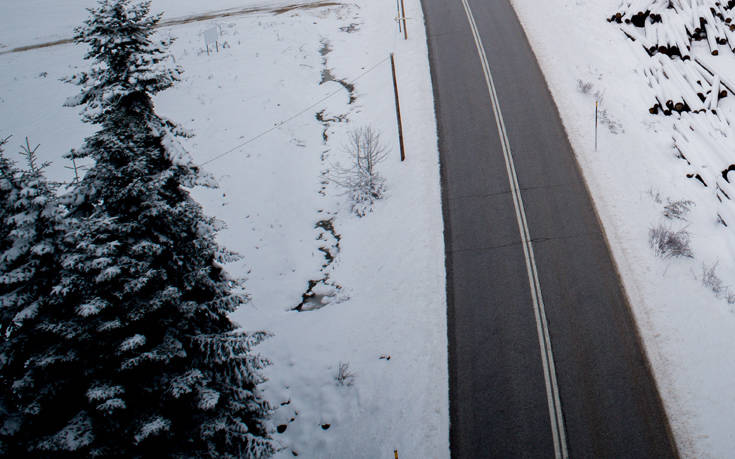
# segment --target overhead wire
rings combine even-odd
[[[295,119],[344,90],[343,87],[330,93],[324,97],[311,104],[295,114],[277,123],[272,127],[259,133],[240,144],[201,163],[200,166],[205,166],[226,156],[278,129],[282,126]],[[390,59],[390,57],[386,57],[375,64],[351,80],[352,83],[356,82],[371,72]]]

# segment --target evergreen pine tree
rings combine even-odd
[[[13,244],[9,237],[11,228],[7,226],[6,221],[12,210],[17,196],[16,170],[14,164],[4,155],[4,148],[10,137],[0,139],[0,256]],[[0,420],[10,420],[10,407],[6,398],[6,391],[2,388],[7,386],[7,382],[2,379],[2,368],[4,364],[2,358],[2,350],[0,350],[0,386]],[[0,347],[3,340],[4,324],[9,323],[10,310],[5,308],[3,300],[10,288],[0,283]],[[0,455],[7,455],[7,445],[0,439]],[[0,260],[0,277],[5,273],[4,263]],[[2,432],[7,421],[0,421],[0,432]]]
[[[67,224],[63,210],[56,196],[57,185],[47,181],[43,172],[47,164],[38,164],[37,147],[32,149],[27,138],[26,143],[20,149],[26,163],[26,170],[18,171],[7,158],[0,153],[0,189],[6,189],[2,226],[5,231],[3,249],[0,253],[0,290],[2,297],[1,331],[6,335],[12,335],[13,324],[22,322],[24,317],[33,317],[56,279],[58,250]]]
[[[13,162],[4,154],[4,148],[11,137],[0,138],[0,254],[4,253],[5,251],[12,243],[9,237],[11,227],[6,224],[6,220],[13,210],[17,199],[18,186],[17,181],[17,170]],[[0,286],[0,295],[4,290]]]
[[[10,229],[5,223],[5,220],[14,207],[17,191],[17,182],[16,178],[17,172],[14,162],[9,159],[4,152],[4,146],[9,142],[10,136],[5,138],[0,138],[0,253],[3,253],[10,241],[9,237]]]
[[[32,403],[24,405],[17,396],[23,390],[18,390],[25,382],[22,377],[26,365],[30,363],[25,352],[26,346],[30,346],[22,329],[42,328],[50,293],[57,280],[59,254],[62,247],[63,236],[67,229],[69,220],[65,219],[65,213],[56,196],[56,185],[48,182],[43,173],[46,164],[39,165],[36,153],[37,147],[32,150],[27,138],[21,152],[26,161],[26,168],[20,171],[0,152],[0,189],[3,195],[2,226],[4,230],[0,254],[0,373],[0,411],[3,415],[0,430],[0,452],[5,452],[12,442],[5,441],[19,430],[23,416],[36,407]]]
[[[246,335],[227,316],[246,299],[239,284],[227,276],[220,265],[234,256],[218,247],[214,239],[217,223],[206,216],[184,188],[205,181],[174,137],[182,131],[156,114],[151,96],[175,84],[181,70],[167,65],[169,42],[153,40],[154,28],[161,18],[149,14],[150,3],[133,4],[128,0],[101,0],[84,25],[76,30],[75,42],[89,45],[87,57],[95,63],[90,71],[70,78],[82,91],[70,104],[83,106],[82,119],[99,127],[75,155],[93,158],[94,164],[63,200],[76,222],[66,235],[67,248],[60,258],[62,269],[49,301],[34,323],[25,323],[14,333],[27,341],[21,351],[26,365],[11,372],[13,393],[23,415],[17,432],[4,436],[15,452],[29,451],[44,455],[219,457],[266,457],[274,451],[263,421],[271,409],[257,392],[262,367],[268,363],[250,350],[267,336],[262,332]]]

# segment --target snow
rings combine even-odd
[[[156,99],[157,112],[196,134],[180,142],[218,183],[219,189],[196,188],[192,191],[208,213],[226,224],[217,239],[229,249],[239,252],[244,258],[225,267],[236,277],[244,277],[251,301],[232,316],[248,330],[265,329],[274,335],[254,349],[272,361],[261,389],[276,409],[272,422],[281,457],[387,457],[398,449],[401,458],[444,458],[449,456],[447,345],[443,232],[434,110],[422,10],[418,0],[406,1],[410,41],[402,41],[395,23],[394,0],[370,0],[293,9],[278,14],[262,11],[289,4],[285,1],[212,0],[208,1],[154,0],[153,11],[166,10],[164,21],[216,11],[251,8],[259,11],[161,27],[161,35],[177,37],[171,53],[184,70],[183,81]],[[0,136],[14,134],[13,143],[27,135],[40,146],[40,160],[53,162],[46,173],[52,178],[69,181],[74,177],[62,155],[79,146],[93,128],[81,123],[77,109],[61,107],[78,89],[58,80],[86,67],[83,48],[65,44],[22,52],[0,54]],[[8,0],[0,8],[0,43],[7,49],[69,38],[94,1]],[[337,164],[351,163],[344,149],[351,129],[368,126],[377,129],[390,154],[377,168],[386,181],[386,194],[363,219],[352,215],[347,195],[324,177]],[[389,55],[395,52],[408,160],[400,162]],[[206,52],[202,33],[216,25],[220,31],[219,51]],[[339,364],[348,364],[352,384],[338,384]],[[295,311],[311,284],[315,300],[300,312]],[[166,420],[153,420],[145,436],[166,427]],[[12,143],[5,149],[13,157]]]
[[[91,443],[93,437],[91,429],[91,424],[87,414],[82,410],[71,422],[54,436],[41,442],[39,446],[40,450],[52,450],[57,448],[63,450],[71,452],[78,450]]]
[[[92,402],[99,401],[103,401],[111,399],[125,392],[121,386],[115,386],[103,385],[101,386],[97,386],[90,388],[87,392],[88,399]]]
[[[165,419],[159,416],[156,416],[148,421],[142,426],[140,430],[135,436],[135,441],[139,443],[152,435],[156,435],[162,432],[170,429],[171,424],[170,420]]]
[[[735,395],[730,389],[735,381],[735,368],[729,364],[735,356],[735,311],[728,301],[728,282],[735,277],[734,238],[732,230],[717,223],[717,211],[733,212],[731,202],[719,203],[711,186],[708,190],[686,174],[710,170],[713,178],[730,163],[720,156],[723,150],[711,147],[719,134],[710,114],[652,115],[647,111],[655,102],[655,93],[643,71],[652,61],[637,43],[628,40],[617,25],[605,21],[619,9],[619,0],[551,0],[546,2],[512,0],[546,77],[591,192],[633,309],[679,448],[684,457],[729,457],[735,445],[734,425]],[[692,257],[656,257],[649,243],[649,230],[658,226],[689,232]],[[687,133],[699,155],[689,164],[674,155],[674,130]],[[731,53],[722,46],[718,58],[706,58],[715,61],[721,74],[731,78],[735,67]],[[680,219],[665,215],[672,204],[691,200],[694,206]],[[595,100],[601,100],[599,147],[595,152],[594,128]],[[732,95],[720,101],[718,114],[731,118],[735,105]],[[722,282],[717,294],[705,274],[713,266]],[[694,44],[692,54],[697,57],[708,56],[707,41]]]
[[[120,345],[120,351],[123,352],[131,350],[139,347],[144,345],[146,341],[145,336],[137,334],[124,340]]]

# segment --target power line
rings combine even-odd
[[[204,166],[224,157],[270,133],[298,117],[337,94],[343,91],[343,87],[322,98],[290,117],[277,123],[272,127],[262,132],[240,144],[200,164],[200,166]],[[389,57],[383,59],[353,79],[352,82],[356,82],[366,75],[374,70],[389,59]]]

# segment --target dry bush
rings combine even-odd
[[[649,230],[649,243],[655,254],[656,255],[663,258],[676,257],[688,257],[692,259],[693,255],[689,245],[690,237],[689,233],[684,229],[674,230],[669,227],[663,225],[659,225]]]
[[[664,208],[663,214],[666,218],[670,219],[674,219],[685,220],[687,215],[695,205],[694,201],[688,200],[680,200],[676,201],[670,201]]]
[[[730,304],[735,304],[735,292],[732,291],[729,286],[726,286],[717,273],[718,261],[709,266],[705,264],[702,265],[702,276],[701,280],[703,285],[709,289],[719,298],[723,298]]]
[[[710,266],[704,265],[702,267],[702,281],[703,285],[710,289],[714,293],[718,296],[722,294],[726,289],[722,281],[716,273],[717,263],[715,263]]]
[[[387,157],[388,150],[382,143],[379,133],[371,127],[362,127],[350,132],[347,144],[343,147],[350,156],[353,163],[345,169],[338,164],[333,167],[333,171],[326,177],[331,181],[342,187],[351,199],[351,209],[357,216],[361,217],[372,211],[373,202],[382,198],[385,190],[385,180],[377,170],[377,165]]]
[[[349,363],[339,362],[337,375],[335,377],[338,385],[343,386],[352,386],[354,382],[355,374],[349,370]]]
[[[582,80],[583,79],[578,79],[577,82],[577,89],[583,94],[590,94],[594,86],[591,82],[587,82]]]

